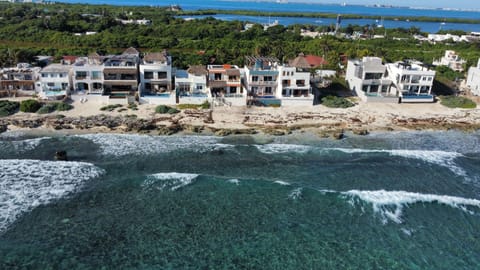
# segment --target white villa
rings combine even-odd
[[[313,101],[314,97],[310,83],[310,65],[305,58],[304,54],[300,53],[298,57],[294,59],[287,65],[279,66],[278,68],[279,76],[277,89],[281,89],[281,91],[277,91],[277,98],[281,99],[282,105],[291,106],[298,106],[313,105]]]
[[[241,106],[246,104],[246,99],[247,95],[242,86],[241,81],[241,73],[239,67],[235,65],[223,64],[225,65],[207,65],[208,73],[208,85],[210,89],[210,96],[215,99],[218,103],[222,103],[237,106]]]
[[[104,80],[103,74],[104,70],[104,67],[102,63],[101,58],[97,53],[84,57],[78,58],[72,66],[73,72],[72,80],[75,93],[80,93],[92,95],[102,95],[104,90],[103,84]]]
[[[473,66],[469,68],[467,77],[466,81],[466,85],[468,86],[470,90],[473,95],[480,96],[480,58],[476,66]]]
[[[460,57],[455,51],[451,50],[446,50],[444,56],[440,59],[434,60],[432,64],[432,65],[437,66],[446,66],[455,71],[462,72],[463,72],[464,68],[463,65],[466,64],[466,61],[460,58]]]
[[[386,65],[382,64],[382,59],[377,57],[363,57],[362,60],[349,60],[347,65],[346,76],[346,80],[348,83],[351,90],[365,102],[393,102],[397,103],[399,101],[396,91],[392,91],[392,80],[386,77]]]
[[[194,65],[196,66],[191,66],[186,70],[177,70],[175,73],[175,89],[176,89],[180,104],[201,104],[208,100],[207,80],[208,74],[208,70],[202,65]]]
[[[279,60],[271,57],[258,57],[248,56],[246,59],[247,64],[244,68],[245,72],[245,84],[249,98],[255,102],[259,102],[265,105],[269,105],[275,103],[280,104],[280,100],[277,99],[278,93],[278,85],[279,77],[278,64]]]
[[[433,82],[435,75],[435,71],[431,70],[421,63],[412,61],[408,62],[399,62],[386,64],[388,76],[393,83],[392,92],[396,92],[400,98],[400,102],[434,102],[434,96],[431,94]]]
[[[172,87],[172,74],[171,55],[170,57],[165,49],[162,53],[147,53],[144,57],[142,62],[139,67],[140,83],[140,101],[153,104],[176,104],[176,97],[174,89]]]
[[[61,98],[67,95],[69,91],[72,87],[71,75],[72,67],[71,65],[57,64],[51,64],[41,69],[39,80],[36,85],[37,91],[42,98],[47,99],[56,99]]]

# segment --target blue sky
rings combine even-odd
[[[480,9],[480,1],[476,0],[311,0],[311,2],[328,3],[341,3],[345,2],[348,4],[381,4],[385,5],[408,6],[422,7],[437,8],[448,8],[471,9]],[[290,0],[290,2],[298,1],[307,2],[299,0]]]

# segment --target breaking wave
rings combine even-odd
[[[168,173],[160,173],[149,175],[142,185],[146,189],[152,189],[163,190],[168,189],[174,191],[180,188],[190,184],[200,175],[196,174],[180,173],[174,172],[170,172]]]
[[[400,149],[390,150],[378,150],[360,149],[338,148],[332,148],[328,150],[340,151],[346,153],[352,154],[353,153],[386,153],[392,156],[398,156],[406,158],[420,159],[426,162],[434,164],[445,167],[452,171],[454,173],[460,176],[466,176],[466,172],[461,168],[455,164],[455,159],[464,155],[456,152],[451,152],[431,150],[404,150]]]
[[[219,138],[210,136],[156,136],[129,134],[88,134],[84,135],[77,135],[80,137],[85,138],[99,145],[101,150],[104,155],[121,156],[132,154],[138,154],[143,155],[147,154],[166,153],[183,149],[191,149],[200,152],[205,152],[235,147],[231,145],[219,143]]]
[[[0,232],[5,231],[18,217],[40,205],[44,205],[73,193],[79,190],[87,180],[97,177],[104,173],[104,170],[97,167],[90,163],[58,161],[24,160],[0,160]]]
[[[403,223],[402,217],[403,209],[406,206],[418,203],[436,203],[446,205],[466,212],[471,214],[474,213],[467,208],[472,207],[480,208],[480,200],[445,195],[425,194],[402,191],[384,191],[386,190],[368,191],[352,190],[345,192],[341,192],[342,196],[350,199],[349,201],[353,206],[360,200],[372,204],[374,212],[380,214],[383,223],[386,224],[390,220],[396,223]]]
[[[265,154],[277,154],[293,152],[298,153],[302,153],[300,154],[306,153],[312,149],[312,148],[313,147],[304,145],[288,144],[277,144],[273,144],[255,145],[256,148],[261,152]]]

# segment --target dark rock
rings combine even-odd
[[[7,131],[7,125],[0,125],[0,133],[2,133],[6,131]]]
[[[344,138],[344,132],[342,131],[338,132],[336,132],[332,133],[332,138],[335,139],[340,140]]]
[[[60,150],[55,153],[55,159],[61,161],[67,161],[67,152],[64,150]]]
[[[366,129],[356,129],[351,132],[354,132],[352,133],[356,135],[360,135],[364,136],[369,134],[369,131]]]

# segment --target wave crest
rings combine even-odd
[[[97,177],[104,173],[104,170],[97,167],[90,163],[59,161],[23,160],[0,160],[0,232],[5,230],[22,214],[31,210],[37,206],[47,204],[57,199],[62,198],[79,190],[87,180]]]
[[[401,218],[404,207],[416,203],[436,203],[445,205],[462,210],[468,213],[473,213],[466,208],[469,207],[475,207],[480,208],[480,200],[445,195],[425,194],[402,191],[386,191],[384,190],[370,191],[351,190],[349,191],[340,193],[345,197],[350,198],[350,204],[355,205],[357,199],[372,204],[374,212],[378,213],[381,215],[383,223],[386,223],[390,220],[396,223],[400,223],[404,222]]]
[[[190,184],[200,175],[196,174],[182,173],[172,172],[167,173],[159,173],[148,176],[144,182],[142,186],[147,189],[155,189],[162,190],[169,189],[173,191]]]

